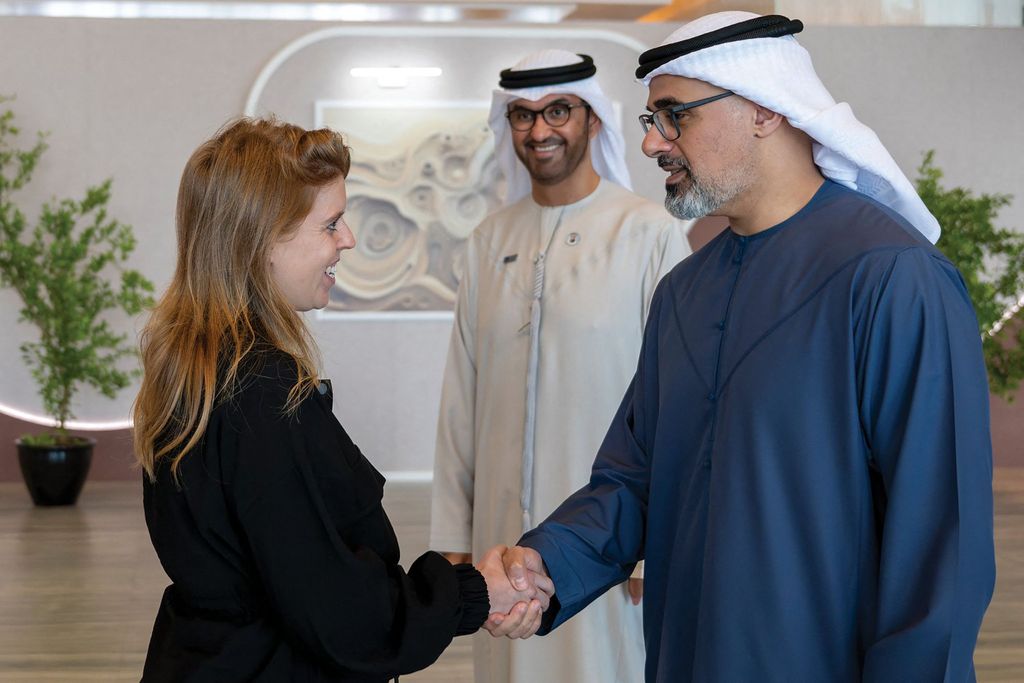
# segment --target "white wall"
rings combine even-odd
[[[14,109],[24,130],[51,130],[50,149],[21,202],[31,212],[45,198],[79,194],[88,185],[111,175],[115,180],[112,214],[135,227],[140,246],[132,262],[163,288],[171,276],[174,254],[173,208],[178,176],[191,150],[230,117],[241,113],[253,82],[269,59],[294,40],[326,26],[314,23],[52,19],[0,17],[0,93],[17,93]],[[933,147],[950,184],[1018,195],[1002,217],[1003,224],[1024,229],[1024,129],[1019,122],[1024,103],[1024,29],[811,28],[799,37],[814,57],[818,71],[837,99],[850,101],[859,117],[876,131],[911,178],[924,150]],[[566,38],[564,27],[539,37],[507,36],[386,39],[351,36],[319,43],[296,54],[269,80],[258,107],[303,125],[313,124],[313,99],[352,98],[358,85],[347,78],[348,66],[428,61],[445,67],[450,76],[426,92],[394,91],[382,97],[457,95],[464,99],[487,98],[498,71],[527,51],[555,44],[596,56],[605,88],[622,103],[634,182],[639,191],[660,200],[662,175],[637,150],[639,131],[634,119],[646,103],[644,90],[630,80],[637,53],[621,44],[591,37]],[[449,326],[443,322],[324,322],[310,317],[326,360],[326,375],[336,380],[338,415],[369,457],[386,470],[430,469],[437,401]],[[18,303],[10,292],[0,292],[0,325],[10,331],[0,341],[0,402],[39,411],[30,380],[18,357],[17,344],[33,331],[16,323]],[[112,402],[83,395],[78,412],[81,418],[114,419],[126,415],[132,391]],[[611,30],[653,45],[675,27],[662,25],[604,24],[579,28]]]

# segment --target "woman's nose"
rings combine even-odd
[[[339,251],[350,249],[356,245],[356,240],[354,234],[346,223],[342,223],[341,227],[338,230],[336,236]]]

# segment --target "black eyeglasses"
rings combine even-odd
[[[681,112],[701,106],[724,98],[733,95],[733,91],[726,91],[717,95],[692,102],[679,104],[656,110],[652,113],[639,115],[639,120],[645,135],[653,125],[666,141],[673,141],[679,138],[681,131],[678,116]]]
[[[512,129],[523,132],[531,130],[535,124],[538,114],[540,114],[547,125],[557,128],[566,124],[570,117],[572,109],[581,107],[589,111],[590,107],[587,103],[572,104],[560,102],[556,102],[546,106],[541,111],[536,111],[522,107],[515,107],[509,110],[506,115]]]

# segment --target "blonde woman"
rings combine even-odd
[[[356,242],[344,219],[349,153],[339,135],[327,129],[309,131],[273,120],[239,119],[194,151],[183,172],[177,203],[177,267],[171,283],[146,326],[142,339],[143,384],[134,408],[136,456],[144,471],[145,515],[153,543],[172,584],[165,590],[152,635],[142,681],[383,681],[430,665],[455,636],[477,631],[490,613],[510,612],[499,631],[522,636],[536,630],[547,595],[516,594],[509,585],[495,553],[478,565],[452,565],[435,552],[422,555],[406,573],[398,564],[398,542],[381,505],[384,480],[353,443],[333,414],[330,385],[317,376],[318,352],[298,312],[326,306],[338,258]]]

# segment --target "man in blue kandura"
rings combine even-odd
[[[643,150],[668,172],[666,207],[678,217],[726,216],[730,227],[664,277],[654,295],[636,373],[597,455],[590,482],[503,556],[512,583],[524,581],[524,568],[547,568],[556,590],[539,632],[555,629],[646,559],[644,611],[647,683],[974,681],[972,653],[994,581],[990,442],[987,387],[977,321],[958,270],[932,245],[940,228],[872,131],[854,118],[848,105],[836,103],[814,73],[808,54],[793,37],[803,26],[784,17],[724,12],[693,21],[641,56],[637,75],[649,88]]]

